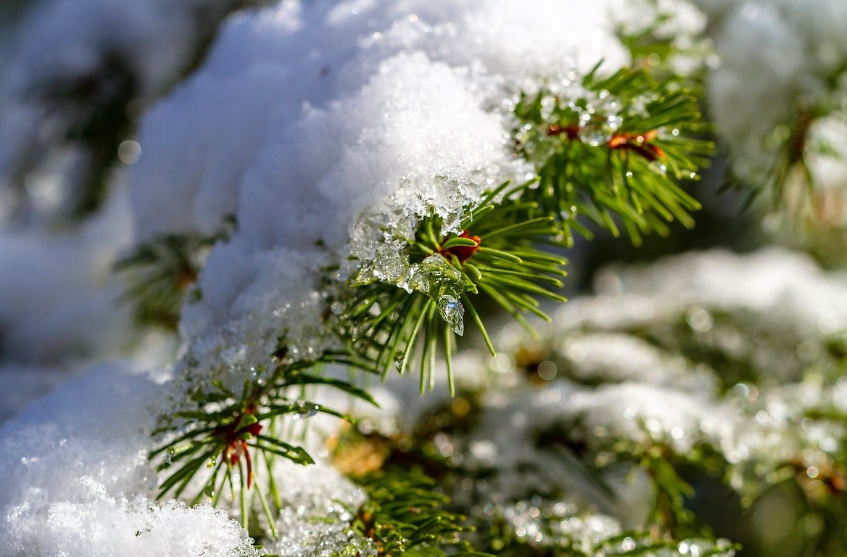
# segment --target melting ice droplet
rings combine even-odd
[[[420,263],[413,267],[409,282],[409,286],[413,289],[424,293],[436,302],[440,315],[457,335],[463,335],[464,327],[463,319],[464,309],[459,299],[464,289],[463,277],[460,271],[448,263],[446,259],[440,254],[433,254]]]
[[[455,297],[450,295],[443,295],[437,302],[439,311],[441,316],[448,324],[456,335],[462,336],[464,331],[464,324],[463,320],[464,310],[463,306],[459,300]]]

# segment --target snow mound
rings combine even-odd
[[[328,340],[316,334],[328,302],[314,297],[327,265],[342,265],[341,281],[360,271],[366,279],[401,283],[410,270],[401,251],[418,218],[431,211],[445,217],[445,228],[455,230],[467,205],[478,199],[482,191],[506,179],[525,179],[529,170],[510,153],[511,109],[521,89],[570,84],[602,58],[611,71],[627,60],[609,13],[610,3],[584,0],[538,0],[520,6],[508,1],[357,1],[286,4],[233,17],[201,70],[154,109],[142,123],[139,141],[145,151],[130,176],[139,242],[167,233],[215,233],[231,215],[239,225],[230,242],[214,248],[198,285],[204,299],[186,308],[181,329],[197,369],[238,372],[266,363],[279,336],[304,357],[319,353]],[[227,351],[235,344],[244,350]]]

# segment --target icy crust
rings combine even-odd
[[[234,17],[224,29],[205,66],[174,93],[150,111],[141,126],[140,140],[145,154],[132,169],[131,180],[138,241],[143,243],[162,233],[215,232],[230,214],[239,224],[230,244],[215,247],[198,285],[204,299],[185,309],[182,329],[196,368],[256,366],[267,362],[270,347],[282,336],[303,355],[320,353],[326,339],[314,332],[327,328],[310,296],[326,265],[341,265],[337,279],[381,280],[413,289],[421,270],[409,265],[406,249],[420,216],[434,212],[444,218],[445,230],[457,231],[464,210],[486,189],[508,179],[526,179],[529,170],[510,153],[511,111],[517,92],[572,81],[603,58],[611,72],[627,58],[614,35],[608,2],[540,0],[519,7],[512,2],[384,1],[287,3]],[[277,307],[305,303],[310,310],[276,315]],[[460,304],[444,299],[445,313]],[[252,290],[252,303],[239,292]],[[226,347],[245,345],[229,354]]]
[[[696,4],[709,15],[720,64],[711,74],[709,81],[709,102],[718,128],[733,150],[733,169],[745,181],[757,184],[772,171],[777,155],[773,142],[787,139],[787,129],[780,127],[791,123],[800,108],[795,101],[800,97],[806,107],[825,107],[824,112],[839,112],[843,115],[845,107],[839,103],[844,96],[843,61],[847,56],[847,41],[843,32],[843,23],[847,18],[847,5],[839,0],[814,0],[810,2],[797,2],[790,0],[747,0],[743,2],[715,2],[711,0],[694,0]],[[816,149],[813,141],[806,147],[819,156],[827,151]]]

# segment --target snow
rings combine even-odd
[[[128,170],[129,200],[119,190],[102,216],[59,238],[40,225],[0,230],[0,380],[14,395],[0,400],[0,433],[0,477],[0,523],[0,555],[257,555],[232,498],[224,497],[224,509],[155,501],[157,473],[148,458],[156,416],[168,411],[181,379],[154,365],[131,321],[131,308],[113,305],[123,286],[110,272],[118,253],[164,234],[216,234],[232,216],[237,230],[211,250],[197,285],[199,296],[184,307],[179,331],[185,346],[176,369],[202,385],[215,378],[236,389],[270,367],[272,354],[283,344],[294,358],[313,359],[333,343],[331,309],[349,277],[430,291],[434,261],[411,266],[404,250],[419,218],[431,212],[442,216],[451,232],[482,191],[507,179],[526,180],[532,170],[511,154],[516,93],[546,87],[564,91],[602,58],[609,72],[627,61],[613,30],[622,19],[614,0],[534,0],[530,2],[453,0],[320,0],[302,4],[288,1],[231,17],[203,66],[145,114],[140,129],[141,158]],[[742,257],[722,251],[683,255],[644,268],[608,268],[598,277],[598,296],[570,303],[532,340],[507,327],[496,335],[503,351],[494,358],[469,349],[455,356],[459,390],[482,392],[478,425],[446,441],[471,469],[491,471],[490,489],[507,497],[548,488],[566,493],[568,526],[558,533],[590,544],[638,520],[634,510],[649,508],[644,482],[626,485],[611,473],[608,478],[620,502],[605,501],[588,479],[537,443],[545,433],[584,444],[597,458],[616,447],[642,448],[658,442],[683,455],[702,443],[712,445],[732,462],[742,489],[748,465],[781,461],[807,449],[833,452],[845,435],[835,427],[798,427],[791,408],[840,405],[845,389],[770,389],[755,401],[743,383],[721,394],[720,371],[690,361],[631,333],[637,326],[714,333],[722,350],[750,349],[755,367],[779,379],[797,380],[805,362],[797,338],[816,342],[847,329],[847,290],[840,275],[825,274],[809,259],[777,249]],[[711,100],[725,137],[745,154],[741,174],[757,172],[772,162],[760,139],[788,117],[785,107],[800,91],[816,99],[833,57],[847,56],[846,40],[834,22],[843,2],[815,0],[818,10],[801,9],[787,0],[751,0],[738,7],[725,2],[702,7],[714,20],[722,63],[711,76]],[[198,9],[213,21],[235,4],[227,0],[151,0],[128,6],[104,0],[52,0],[41,4],[24,27],[20,51],[11,62],[14,90],[94,72],[114,53],[126,56],[145,99],[164,91],[184,67],[204,23],[191,20]],[[281,534],[268,550],[291,557],[338,552],[348,547],[349,508],[361,504],[364,494],[323,461],[307,468],[279,461],[273,465],[285,504],[276,522]],[[356,411],[386,436],[408,430],[447,396],[443,379],[435,395],[422,402],[410,381],[396,381],[376,390],[385,410]],[[0,171],[57,125],[36,107],[12,104],[0,116]],[[699,12],[669,0],[658,7],[681,14],[667,32],[697,35],[705,23]],[[31,176],[29,194],[49,202],[53,173]],[[507,518],[527,535],[538,534],[532,515],[516,507]],[[715,318],[724,311],[738,318],[740,332],[718,336]],[[845,132],[837,121],[825,121],[813,133],[836,138]],[[132,354],[138,362],[85,366],[118,354]],[[308,440],[319,455],[333,425]],[[541,357],[534,382],[528,381],[527,354]],[[768,346],[740,334],[768,332]],[[530,472],[534,466],[551,471],[550,478]],[[56,384],[51,394],[21,407]]]
[[[115,260],[130,241],[130,229],[126,195],[119,190],[103,212],[80,227],[58,233],[45,223],[34,221],[27,226],[18,227],[0,222],[0,380],[5,386],[0,402],[0,423],[28,402],[93,364],[109,358],[132,354],[142,360],[161,363],[174,352],[163,343],[135,327],[131,305],[117,303],[127,284],[112,269]]]
[[[459,396],[474,401],[474,424],[465,430],[448,430],[435,436],[434,447],[465,475],[485,477],[485,486],[473,488],[500,501],[525,501],[527,493],[562,494],[565,502],[578,510],[604,513],[630,528],[642,524],[652,496],[649,480],[636,467],[634,484],[623,479],[630,455],[657,445],[685,460],[705,447],[723,455],[729,463],[730,485],[746,498],[761,491],[784,464],[800,457],[805,466],[824,467],[841,450],[847,430],[837,421],[806,419],[805,410],[830,414],[843,408],[844,380],[835,381],[823,350],[817,354],[812,348],[847,329],[844,281],[842,275],[824,272],[806,256],[779,249],[769,249],[743,256],[719,250],[669,257],[649,265],[613,266],[598,273],[599,296],[577,298],[561,308],[551,325],[541,327],[537,339],[513,324],[491,333],[500,352],[494,358],[476,351],[460,352],[453,367],[459,383]],[[357,410],[366,432],[377,431],[389,436],[413,432],[448,400],[442,390],[417,399],[411,382],[390,381],[378,392],[382,410]],[[697,360],[698,348],[706,354],[722,348],[708,343],[729,322],[736,345],[750,351],[734,357],[747,358],[761,382],[729,382],[724,368],[713,369]],[[614,492],[613,500],[606,499],[575,463],[569,465],[567,455],[601,467],[598,473]],[[505,506],[506,517],[530,537],[543,530],[543,519],[529,520],[525,512]],[[804,383],[802,371],[815,362],[818,375]],[[674,344],[690,330],[687,353]],[[822,375],[836,382],[821,387]]]
[[[27,406],[20,414],[0,427],[0,444],[2,451],[0,474],[16,481],[4,481],[0,486],[0,516],[0,539],[5,540],[3,552],[10,555],[37,554],[55,554],[59,549],[81,551],[86,547],[62,543],[75,537],[68,530],[58,527],[62,505],[84,505],[94,512],[102,505],[116,505],[122,493],[149,494],[155,489],[156,479],[155,470],[147,461],[145,448],[155,419],[149,407],[159,391],[156,385],[126,364],[101,366],[53,391],[44,398]],[[48,536],[52,524],[56,531]]]
[[[576,300],[557,309],[553,326],[540,326],[552,335],[559,329],[595,328],[609,332],[629,332],[640,329],[648,331],[667,342],[675,342],[667,324],[685,322],[698,343],[708,350],[723,354],[730,360],[749,361],[753,368],[782,381],[798,381],[805,367],[818,356],[827,339],[847,328],[847,294],[842,273],[822,271],[808,256],[778,248],[769,248],[747,255],[740,255],[721,250],[689,253],[663,259],[649,266],[611,266],[599,272],[596,281],[601,296]]]
[[[130,173],[137,241],[144,242],[164,233],[215,233],[228,215],[234,215],[239,227],[230,242],[214,248],[199,283],[204,299],[186,308],[181,329],[196,368],[220,377],[223,366],[241,370],[265,364],[280,335],[304,357],[320,353],[327,340],[314,333],[326,327],[321,319],[323,300],[313,300],[325,266],[342,263],[342,279],[357,273],[360,280],[381,280],[406,285],[417,270],[405,262],[405,242],[419,217],[432,210],[445,218],[445,227],[455,230],[463,211],[483,190],[509,178],[523,179],[528,170],[510,154],[510,108],[520,88],[529,89],[586,71],[603,58],[611,71],[626,59],[604,2],[536,0],[531,7],[507,2],[319,2],[303,5],[285,3],[232,18],[201,70],[151,111],[142,123],[139,141],[144,153]],[[231,346],[245,347],[236,353],[223,353]]]
[[[639,524],[640,511],[649,507],[650,492],[643,477],[628,485],[613,468],[603,476],[617,496],[614,501],[600,494],[590,480],[556,453],[556,444],[538,444],[539,435],[583,444],[596,457],[660,443],[682,456],[704,444],[721,451],[732,464],[733,486],[744,494],[760,486],[764,472],[801,453],[814,466],[820,450],[835,454],[845,435],[845,429],[817,423],[798,427],[798,408],[840,408],[845,384],[823,389],[807,385],[757,391],[752,386],[738,385],[728,397],[715,391],[715,373],[615,329],[591,331],[599,322],[585,317],[591,303],[611,298],[583,299],[579,322],[562,322],[533,341],[510,326],[495,335],[513,354],[502,353],[492,358],[473,350],[457,353],[454,365],[461,392],[481,392],[479,421],[470,430],[453,433],[435,441],[468,470],[486,471],[487,493],[498,494],[499,501],[519,500],[526,492],[562,493],[569,526],[553,533],[588,545],[603,537],[602,533]],[[0,474],[21,480],[0,485],[0,539],[9,540],[3,554],[68,555],[115,550],[141,555],[189,555],[203,550],[222,555],[252,555],[247,535],[232,519],[239,516],[237,505],[228,495],[223,498],[224,511],[202,506],[189,509],[176,502],[153,502],[157,476],[146,456],[155,443],[149,435],[158,414],[167,408],[174,384],[163,371],[153,376],[127,364],[105,364],[61,386],[0,427]],[[801,256],[774,250],[743,257],[718,251],[680,256],[649,266],[604,271],[598,282],[625,307],[629,296],[640,295],[656,308],[680,307],[651,317],[674,323],[689,304],[770,312],[794,288],[804,288],[830,303],[842,286]],[[276,461],[274,469],[285,505],[276,523],[281,535],[267,549],[288,556],[330,554],[348,545],[349,510],[362,502],[363,493],[325,463],[304,467]],[[375,429],[389,435],[414,429],[417,422],[447,399],[446,387],[423,399],[413,393],[413,382],[396,379],[378,391],[384,409],[359,412]],[[522,346],[558,365],[559,375],[539,383],[529,382],[520,362]],[[526,508],[501,508],[515,529],[531,537],[543,527]],[[308,445],[316,456],[337,424],[312,424]],[[327,514],[337,519],[327,524],[313,519]],[[562,377],[565,371],[586,384],[580,385]],[[532,466],[542,466],[549,474],[531,474]],[[767,283],[767,269],[781,276]],[[189,492],[204,481],[198,477]]]
[[[92,104],[116,101],[127,103],[127,114],[132,119],[139,108],[167,90],[190,66],[205,40],[214,37],[216,27],[227,14],[242,4],[239,0],[147,0],[135,2],[117,2],[113,0],[40,0],[31,4],[10,36],[12,56],[3,61],[5,78],[0,89],[0,187],[16,173],[34,171],[60,145],[66,133],[76,125]],[[82,99],[62,96],[63,91],[81,91]],[[112,98],[118,94],[129,95],[128,99]]]
[[[810,257],[778,248],[768,248],[749,255],[739,255],[721,250],[699,253],[694,252],[666,259],[650,267],[634,267],[617,275],[624,293],[631,296],[653,298],[658,312],[666,309],[700,306],[718,310],[747,309],[773,321],[780,315],[786,316],[785,326],[806,333],[815,332],[827,334],[847,328],[847,293],[842,274],[828,273],[817,266]],[[659,294],[663,300],[656,300]]]
[[[807,3],[790,0],[746,0],[742,2],[695,0],[695,4],[708,14],[720,63],[711,73],[708,80],[710,108],[719,131],[731,149],[734,171],[746,182],[759,185],[773,170],[777,155],[774,143],[783,126],[795,123],[799,111],[812,109],[818,116],[844,112],[839,100],[844,97],[843,61],[847,53],[847,43],[843,31],[843,23],[847,18],[847,4],[839,0],[815,0]],[[810,154],[820,155],[811,144]]]
[[[206,505],[190,509],[173,501],[161,506],[143,498],[128,499],[105,496],[96,484],[91,485],[91,498],[84,503],[60,503],[52,505],[39,544],[43,554],[108,556],[117,552],[141,556],[163,556],[186,557],[206,554],[224,557],[251,557],[261,555],[240,525],[228,518],[225,511]],[[94,482],[81,481],[88,485]]]
[[[239,517],[228,494],[223,499],[224,508],[212,509],[207,503],[190,508],[177,501],[156,502],[157,473],[147,457],[155,442],[151,434],[157,417],[164,409],[172,386],[166,373],[145,373],[134,364],[117,362],[97,366],[34,402],[0,428],[0,476],[15,479],[0,484],[0,553],[5,556],[30,555],[102,556],[120,554],[185,557],[205,554],[231,557],[259,555],[247,533],[231,517]],[[277,459],[273,469],[285,506],[276,522],[282,536],[273,545],[282,556],[311,555],[315,547],[327,548],[327,555],[355,542],[346,534],[351,517],[345,509],[360,505],[364,494],[332,468],[322,463],[306,467]],[[314,521],[335,515],[336,522]]]
[[[594,333],[584,334],[576,332],[562,336],[557,352],[566,371],[577,380],[591,383],[636,381],[642,384],[673,387],[682,391],[708,393],[715,392],[714,372],[704,366],[693,366],[682,357],[670,356],[644,340],[618,333]]]
[[[5,358],[15,361],[42,362],[60,362],[97,353],[107,353],[129,340],[131,322],[131,307],[117,305],[116,300],[122,289],[121,283],[113,274],[111,266],[120,250],[126,247],[130,239],[126,204],[116,199],[113,207],[107,208],[102,215],[78,230],[59,235],[38,229],[26,231],[0,231],[0,287],[3,301],[0,305],[0,327],[3,341],[0,350]]]
[[[0,424],[28,402],[95,364],[114,358],[130,358],[150,368],[171,365],[179,344],[174,335],[161,331],[139,327],[135,320],[133,303],[121,299],[130,283],[126,275],[114,272],[115,261],[124,254],[131,242],[131,225],[126,192],[120,183],[116,183],[112,197],[99,214],[76,227],[68,228],[57,226],[42,215],[34,215],[32,221],[22,226],[0,222],[0,381],[5,386],[0,399]]]

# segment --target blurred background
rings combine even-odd
[[[116,357],[137,359],[152,366],[172,363],[178,348],[179,309],[211,246],[227,232],[172,235],[142,245],[135,240],[127,175],[147,149],[138,136],[148,108],[172,93],[203,63],[228,17],[268,4],[269,0],[4,0],[0,5],[0,385],[0,423],[29,401],[96,362]],[[580,241],[569,253],[568,297],[616,297],[635,288],[619,270],[637,268],[674,254],[721,249],[744,255],[777,248],[793,254],[759,261],[775,273],[819,273],[824,279],[802,283],[817,304],[831,289],[847,291],[845,236],[847,69],[847,18],[837,2],[770,1],[695,3],[642,0],[645,21],[622,20],[619,33],[635,64],[682,75],[702,100],[702,111],[715,126],[718,151],[702,180],[684,186],[702,204],[693,229],[674,224],[668,237],[648,236],[640,247],[597,229],[594,241]],[[794,478],[776,478],[752,503],[701,471],[681,472],[696,490],[688,504],[720,536],[743,543],[742,556],[788,557],[839,554],[846,546],[842,476],[844,462],[835,462],[831,490],[836,500],[808,496],[808,486]],[[837,383],[847,351],[840,322],[811,332],[798,326],[780,337],[766,314],[739,325],[729,311],[724,318],[739,328],[734,335],[762,352],[799,362],[789,381],[806,382],[809,368]],[[727,386],[777,382],[771,369],[738,370],[765,366],[748,355],[731,357],[695,334],[723,317],[709,307],[708,319],[688,308],[667,328],[694,335],[691,340],[655,341],[666,351],[737,374]],[[662,292],[662,274],[656,274],[653,294],[673,297],[673,288]],[[763,126],[738,122],[738,110]],[[626,333],[642,339],[656,332],[632,331]],[[673,23],[683,13],[688,24]],[[797,318],[789,312],[773,320]]]

